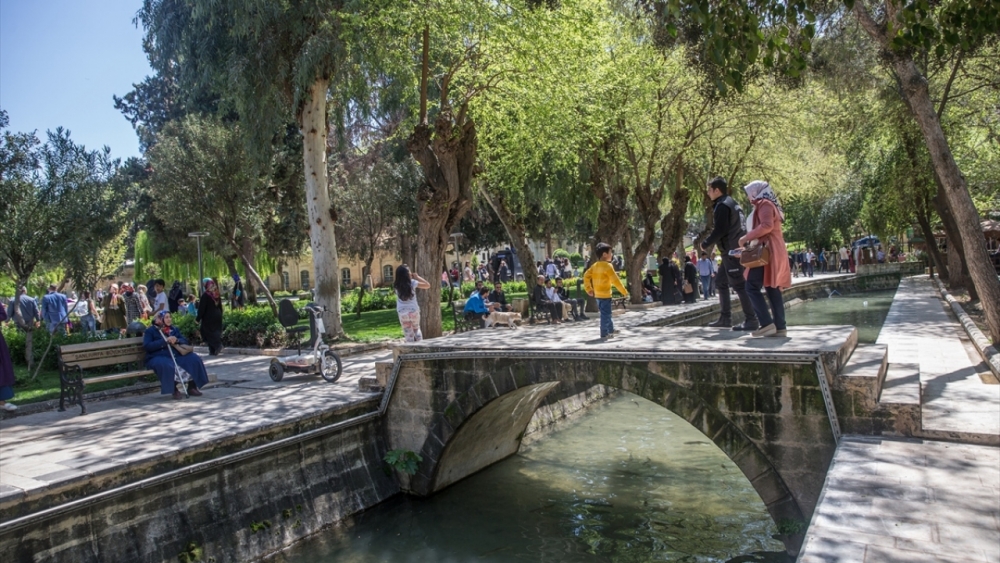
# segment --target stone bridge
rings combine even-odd
[[[855,433],[860,429],[907,433],[906,424],[893,421],[894,414],[877,406],[878,378],[884,376],[884,360],[870,367],[870,376],[844,380],[858,335],[852,326],[792,328],[789,338],[749,338],[738,333],[694,327],[626,327],[614,341],[586,340],[570,328],[523,331],[479,331],[399,347],[387,388],[385,428],[388,448],[418,452],[423,459],[415,475],[400,475],[403,490],[416,495],[429,495],[518,451],[526,426],[540,404],[603,385],[631,392],[663,406],[698,428],[737,464],[754,487],[776,522],[786,519],[808,522],[819,496],[842,426]],[[866,362],[875,356],[860,354]]]

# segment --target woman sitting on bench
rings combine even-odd
[[[161,383],[161,394],[173,394],[173,399],[181,399],[185,396],[175,383],[175,364],[190,375],[187,390],[188,395],[201,396],[200,388],[208,383],[207,373],[201,358],[192,351],[183,356],[177,349],[175,345],[189,345],[187,341],[176,327],[172,326],[171,314],[167,310],[157,313],[153,325],[146,330],[143,336],[143,343],[146,354],[145,366],[156,373]],[[175,346],[174,350],[169,350],[169,346]]]

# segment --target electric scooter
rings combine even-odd
[[[311,304],[304,307],[310,317],[310,341],[313,349],[303,354],[300,348],[297,355],[272,358],[270,363],[269,372],[270,378],[276,382],[281,381],[286,371],[297,373],[319,374],[328,382],[333,383],[338,380],[342,372],[342,362],[338,354],[322,341],[322,335],[325,331],[321,313],[326,309],[321,305]]]

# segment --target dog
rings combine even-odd
[[[517,323],[522,323],[521,314],[517,312],[494,312],[485,318],[485,327],[488,328],[492,326],[505,325],[512,329],[518,328]]]

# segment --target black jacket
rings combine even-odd
[[[507,304],[505,293],[494,290],[488,294],[488,298],[489,302],[494,303],[500,303],[504,308]]]
[[[545,287],[541,285],[536,284],[533,292],[532,297],[533,303],[537,306],[544,305],[551,302],[548,298]]]
[[[731,197],[727,195],[717,199],[714,204],[713,214],[714,220],[714,227],[711,233],[702,243],[702,248],[708,248],[713,244],[717,244],[719,251],[725,255],[731,250],[739,247],[738,240],[746,234],[744,226],[744,218],[742,210],[737,202]]]

